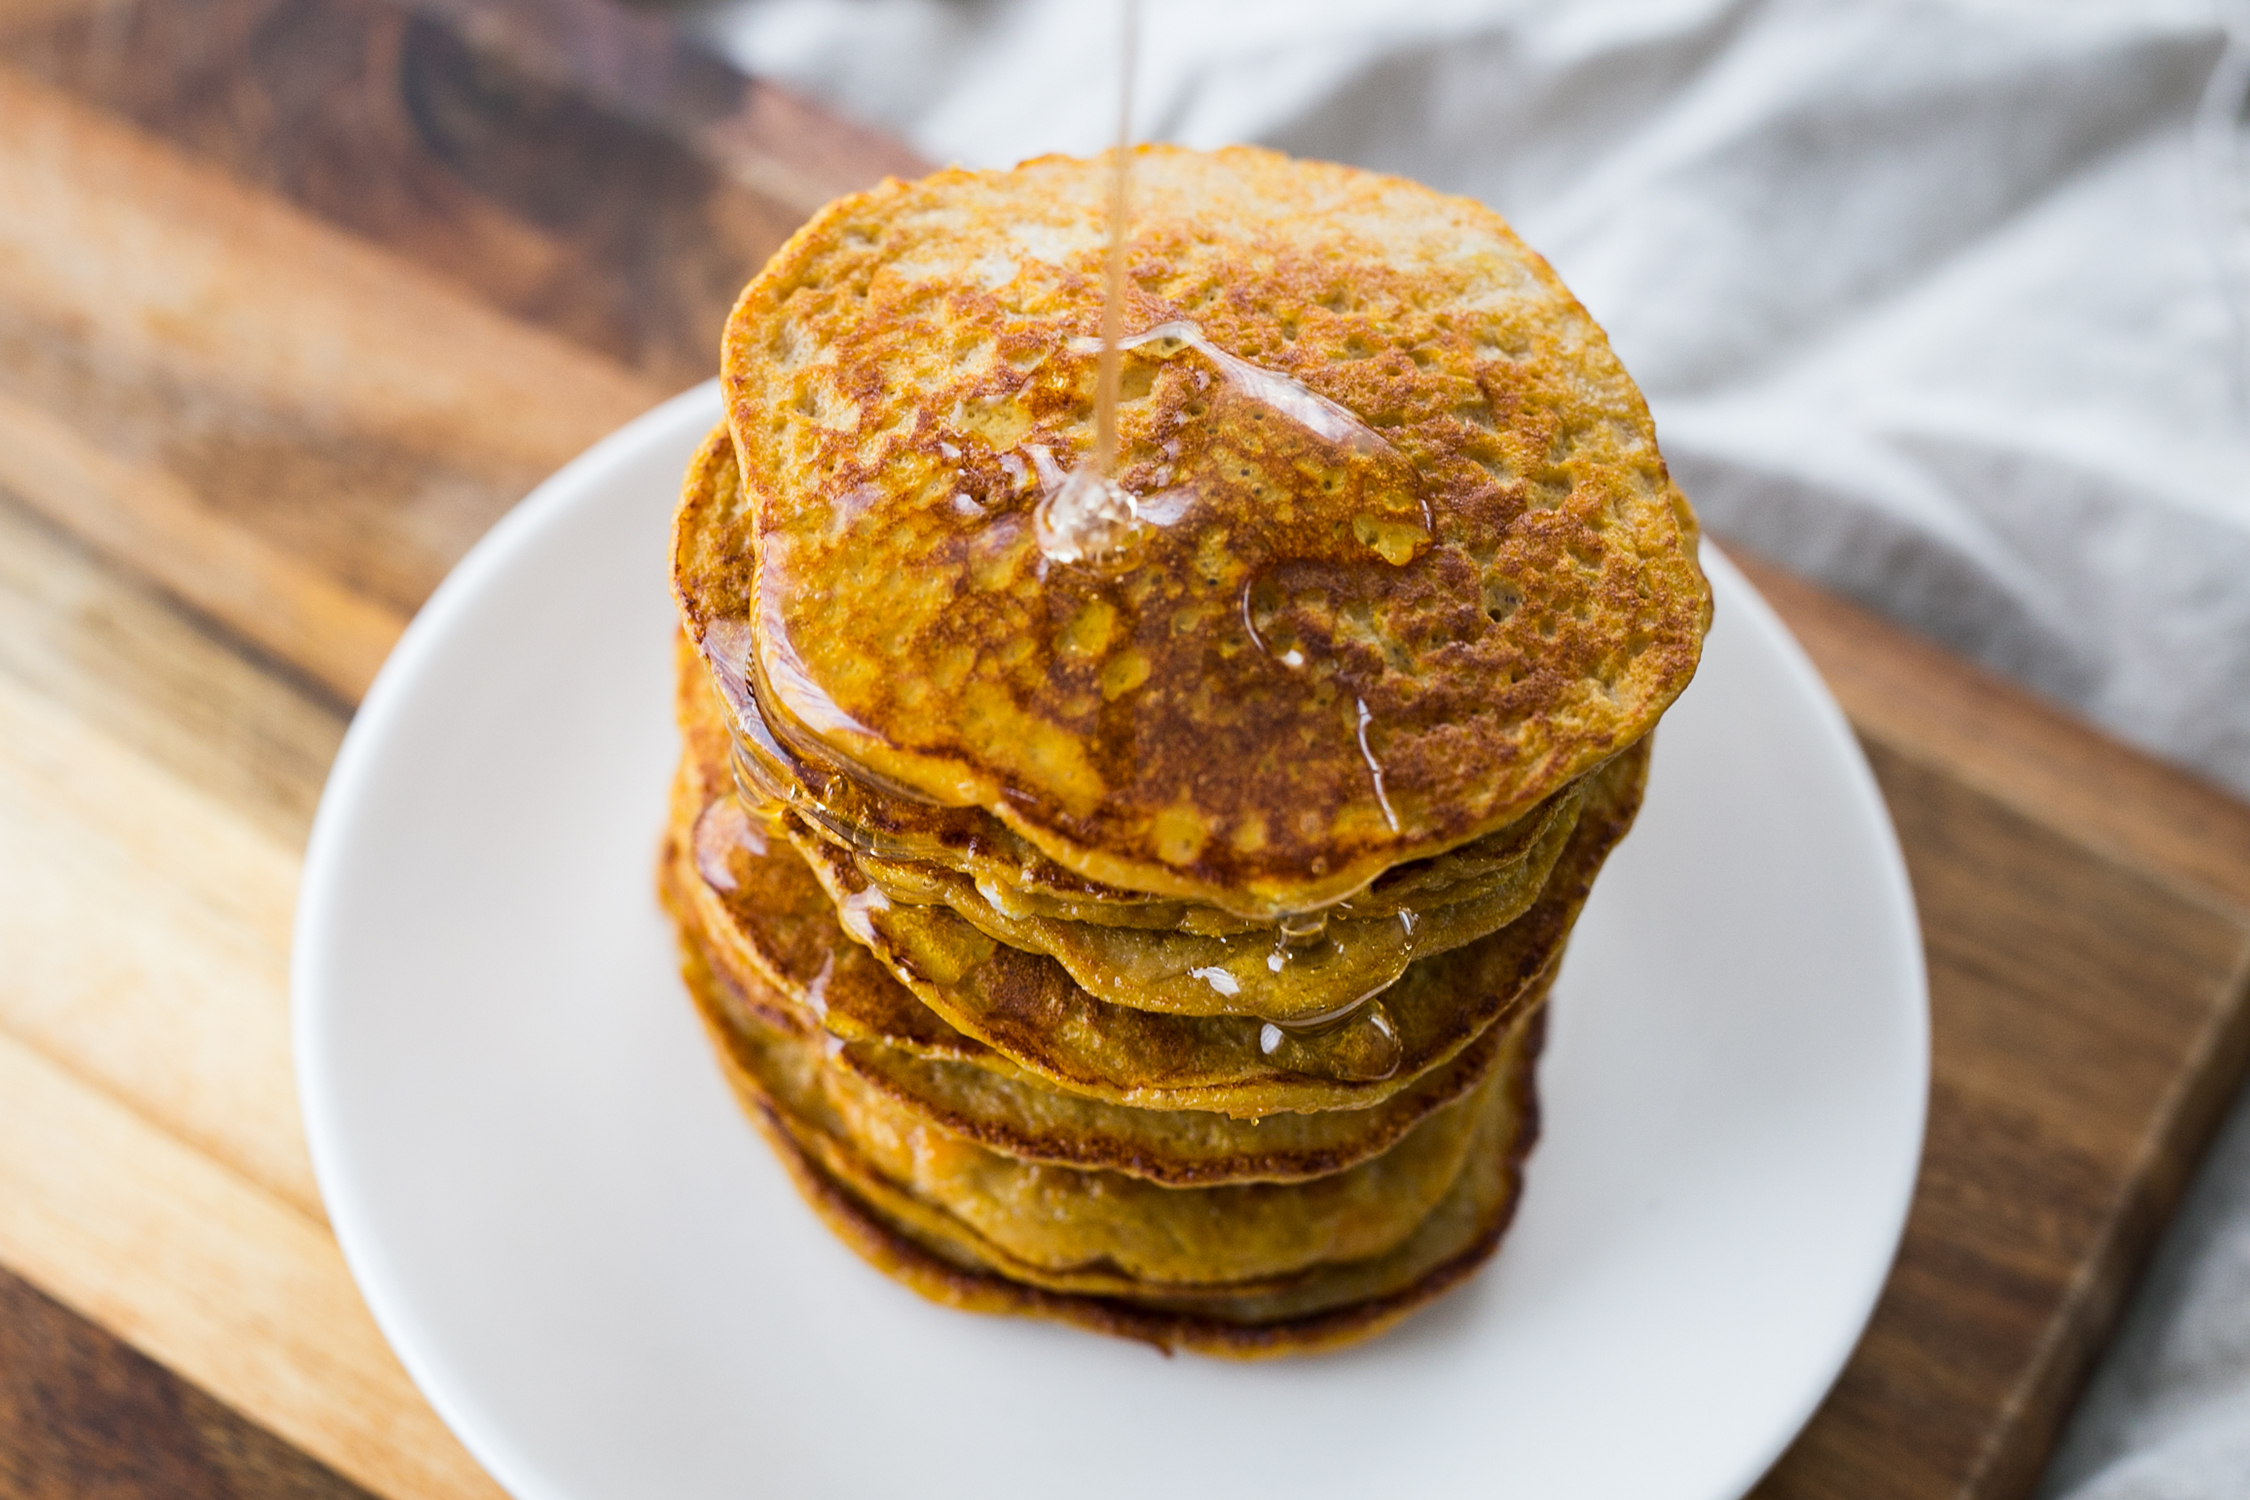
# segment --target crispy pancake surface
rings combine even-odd
[[[1489,211],[1397,179],[1240,148],[1207,154],[1148,147],[1136,153],[1127,330],[1193,325],[1127,355],[1121,481],[1141,502],[1119,555],[1072,560],[1043,543],[1043,506],[1089,445],[1104,167],[1053,157],[1000,173],[946,172],[838,201],[800,232],[747,289],[728,326],[723,373],[740,483],[689,496],[675,530],[674,578],[688,626],[722,678],[759,697],[782,736],[833,755],[858,780],[900,800],[982,810],[1084,880],[1267,916],[1335,902],[1396,863],[1446,850],[1504,826],[1641,737],[1693,674],[1709,612],[1691,514],[1666,475],[1644,405],[1595,325],[1544,265]]]

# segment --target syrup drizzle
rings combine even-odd
[[[1249,398],[1270,408],[1326,441],[1360,455],[1400,458],[1399,451],[1350,409],[1314,391],[1296,378],[1236,356],[1210,341],[1194,321],[1174,319],[1117,340],[1120,352],[1152,345],[1156,357],[1167,359],[1190,348],[1209,360],[1224,378]],[[1075,353],[1095,352],[1095,340],[1075,339],[1070,345]],[[1427,520],[1428,507],[1425,499],[1422,506]]]
[[[1117,412],[1121,391],[1124,282],[1126,275],[1130,173],[1131,103],[1136,69],[1139,13],[1138,0],[1121,0],[1120,71],[1115,142],[1112,153],[1112,173],[1100,359],[1097,372],[1095,470],[1102,479],[1115,480],[1118,453]]]
[[[1125,352],[1146,348],[1154,358],[1167,360],[1190,349],[1205,358],[1229,387],[1256,406],[1272,411],[1353,460],[1380,462],[1411,473],[1411,465],[1397,449],[1348,408],[1316,392],[1292,376],[1236,356],[1212,342],[1192,320],[1170,320],[1129,336],[1073,339],[1068,346],[1072,353],[1098,355],[1095,460],[1064,472],[1044,445],[1027,445],[1043,496],[1034,513],[1034,535],[1043,555],[1053,562],[1113,567],[1132,563],[1135,544],[1151,527],[1168,528],[1187,514],[1197,499],[1193,481],[1143,495],[1130,492],[1114,478],[1117,390]],[[1412,486],[1422,525],[1407,530],[1403,552],[1376,551],[1397,566],[1418,555],[1436,531],[1428,496]],[[1260,652],[1273,655],[1255,625],[1247,585],[1240,604],[1245,626]],[[1105,301],[1105,331],[1122,298],[1121,272]],[[1274,658],[1293,668],[1304,665],[1303,653],[1289,650]],[[1110,447],[1105,460],[1101,446],[1105,429]],[[1169,464],[1158,475],[1168,479]]]
[[[1370,774],[1377,803],[1391,831],[1397,832],[1401,826],[1387,795],[1383,768],[1371,748],[1369,737],[1371,713],[1363,698],[1355,698],[1357,717],[1356,731],[1358,747]]]
[[[1055,562],[1103,565],[1119,561],[1128,553],[1140,517],[1133,497],[1117,482],[1118,412],[1122,381],[1124,284],[1126,276],[1129,212],[1131,103],[1138,38],[1138,0],[1120,0],[1120,69],[1116,138],[1112,150],[1104,297],[1095,391],[1095,443],[1092,459],[1058,478],[1048,479],[1051,457],[1041,467],[1046,494],[1035,511],[1034,536],[1043,555]]]
[[[1257,1049],[1271,1064],[1296,1072],[1355,1081],[1381,1080],[1395,1073],[1403,1061],[1404,1047],[1396,1025],[1382,1001],[1370,998],[1348,1009],[1341,1017],[1322,1024],[1266,1022],[1259,1030]]]
[[[754,827],[739,796],[723,796],[709,803],[696,821],[690,838],[696,868],[706,883],[721,894],[737,890],[738,879],[729,865],[730,855],[739,847],[760,858],[769,851],[763,835]]]

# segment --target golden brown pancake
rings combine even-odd
[[[951,1047],[931,1039],[895,1043],[875,1040],[831,1006],[818,1012],[763,966],[744,963],[704,924],[713,907],[687,899],[682,883],[697,878],[694,868],[668,848],[661,888],[683,940],[716,976],[708,997],[736,1029],[752,1022],[791,1030],[826,1029],[834,1061],[926,1123],[1021,1160],[1112,1171],[1174,1186],[1299,1181],[1343,1170],[1386,1150],[1427,1115],[1476,1087],[1494,1068],[1505,1028],[1489,1027],[1451,1059],[1387,1100],[1366,1109],[1278,1114],[1247,1120],[1210,1112],[1136,1109],[1053,1089],[963,1036]],[[1549,975],[1525,1009],[1541,1003]]]
[[[825,1168],[867,1198],[926,1209],[926,1225],[953,1225],[1013,1276],[1052,1289],[1102,1293],[1222,1285],[1235,1294],[1326,1262],[1364,1260],[1395,1248],[1451,1189],[1495,1093],[1491,1080],[1433,1112],[1387,1150],[1344,1171],[1296,1182],[1169,1187],[1113,1172],[1023,1162],[931,1125],[833,1062],[816,1027],[773,1025],[771,1006],[727,1006],[706,998],[705,1011],[725,1027],[734,1063],[746,1070]],[[711,997],[716,980],[691,947],[685,963],[692,983]]]
[[[1090,881],[1056,863],[982,809],[940,806],[860,782],[810,742],[784,743],[768,723],[753,682],[737,673],[713,672],[714,689],[726,693],[718,718],[730,725],[738,770],[759,797],[786,805],[814,830],[855,855],[868,877],[888,890],[915,868],[935,866],[926,878],[959,875],[1000,915],[1179,931],[1201,936],[1282,935],[1274,919],[1240,916],[1223,908]],[[1558,791],[1512,823],[1443,854],[1396,865],[1328,910],[1341,920],[1379,919],[1498,895],[1544,876],[1530,859],[1560,820],[1576,817],[1574,785]],[[688,504],[741,504],[739,471],[731,439],[722,423],[707,439],[690,468],[685,488]]]
[[[1514,1210],[1523,1158],[1536,1138],[1538,1119],[1531,1073],[1543,1029],[1538,1011],[1514,1030],[1462,1170],[1448,1192],[1405,1240],[1386,1253],[1358,1261],[1320,1265],[1258,1285],[1235,1288],[1137,1286],[1103,1294],[1059,1292],[993,1270],[995,1255],[969,1231],[850,1166],[849,1153],[821,1152],[807,1145],[808,1127],[777,1106],[713,997],[711,974],[688,949],[689,981],[731,1083],[806,1197],[846,1242],[875,1266],[941,1304],[973,1310],[1045,1317],[1169,1347],[1246,1359],[1332,1348],[1371,1336],[1458,1282],[1489,1257]],[[856,1184],[834,1174],[830,1159],[854,1173]]]
[[[1269,916],[1333,903],[1389,868],[1495,831],[1640,739],[1692,675],[1709,610],[1691,515],[1666,475],[1643,403],[1590,318],[1494,214],[1400,180],[1246,149],[1207,153],[1138,151],[1127,329],[1193,322],[1196,336],[1145,344],[1128,358],[1121,481],[1149,501],[1123,567],[1067,559],[1040,544],[1041,501],[1088,447],[1092,354],[1073,344],[1097,326],[1101,165],[1049,158],[1004,173],[945,173],[839,200],[802,229],[747,289],[728,326],[723,375],[744,500],[689,499],[675,527],[674,579],[688,627],[720,673],[755,692],[776,727],[893,797],[984,811],[1084,880]]]
[[[1488,937],[1410,967],[1397,983],[1341,1026],[1301,1033],[1247,1017],[1177,1017],[1106,1004],[1085,993],[1053,959],[996,944],[946,909],[874,901],[847,857],[797,827],[788,832],[841,910],[822,923],[820,897],[804,889],[802,870],[776,853],[775,838],[736,814],[738,835],[705,850],[701,880],[681,879],[685,899],[715,909],[706,921],[721,963],[733,946],[742,968],[772,973],[785,987],[800,986],[829,1029],[851,1040],[882,1040],[924,1054],[981,1063],[994,1053],[1055,1087],[1135,1108],[1215,1111],[1247,1117],[1283,1112],[1366,1108],[1408,1088],[1423,1072],[1445,1063],[1494,1020],[1526,1006],[1556,961],[1601,862],[1630,825],[1645,777],[1646,746],[1635,746],[1590,780],[1584,811],[1539,900],[1521,918]],[[722,774],[709,761],[725,741],[685,681],[680,695],[690,763],[674,812],[704,829],[682,842],[712,844],[693,788],[713,786]],[[881,981],[881,969],[896,977],[919,1007]],[[833,944],[838,920],[854,942]],[[966,1051],[963,1037],[990,1050]]]
[[[1570,792],[1543,805],[1552,809],[1511,869],[1461,899],[1401,910],[1389,916],[1337,915],[1296,943],[1270,927],[1224,935],[1010,912],[1001,905],[1009,899],[939,866],[856,855],[851,860],[862,880],[894,904],[944,905],[967,924],[963,933],[1055,959],[1078,986],[1105,1003],[1181,1015],[1245,1015],[1283,1022],[1308,1022],[1331,1016],[1395,983],[1410,962],[1454,949],[1514,921],[1536,900],[1575,826],[1580,800],[1576,783]]]

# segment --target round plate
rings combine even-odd
[[[1545,1126],[1514,1227],[1488,1270],[1381,1339],[1338,1355],[1239,1365],[930,1305],[859,1262],[807,1210],[727,1092],[682,988],[652,879],[674,757],[666,534],[681,472],[720,407],[704,386],[629,424],[544,484],[466,557],[402,639],[351,728],[319,808],[302,887],[293,970],[297,1066],[313,1157],[333,1226],[379,1324],[441,1417],[520,1500],[845,1496],[1470,1495],[1715,1500],[1745,1491],[1807,1418],[1851,1349],[1892,1259],[1917,1167],[1927,1082],[1927,1009],[1911,892],[1881,800],[1842,717],[1792,639],[1735,570],[1708,550],[1718,615],[1700,675],[1662,725],[1646,811],[1603,875],[1568,956],[1541,1076]]]

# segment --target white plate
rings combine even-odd
[[[1782,626],[1724,559],[1709,553],[1719,615],[1700,676],[1662,726],[1647,810],[1604,874],[1569,955],[1541,1077],[1546,1126],[1515,1226],[1486,1273],[1373,1344],[1335,1356],[1242,1366],[930,1305],[858,1262],[807,1210],[728,1096],[679,984],[651,878],[673,758],[666,529],[683,466],[719,410],[705,386],[625,427],[543,485],[468,556],[413,624],[367,698],[328,781],[308,856],[294,950],[295,1052],[313,1156],[333,1226],[379,1324],[443,1419],[520,1500],[881,1495],[1010,1497],[1484,1495],[1712,1500],[1745,1491],[1809,1415],[1854,1343],[1893,1256],[1918,1159],[1928,1074],[1925,984],[1910,891],[1882,803],[1839,712]]]

